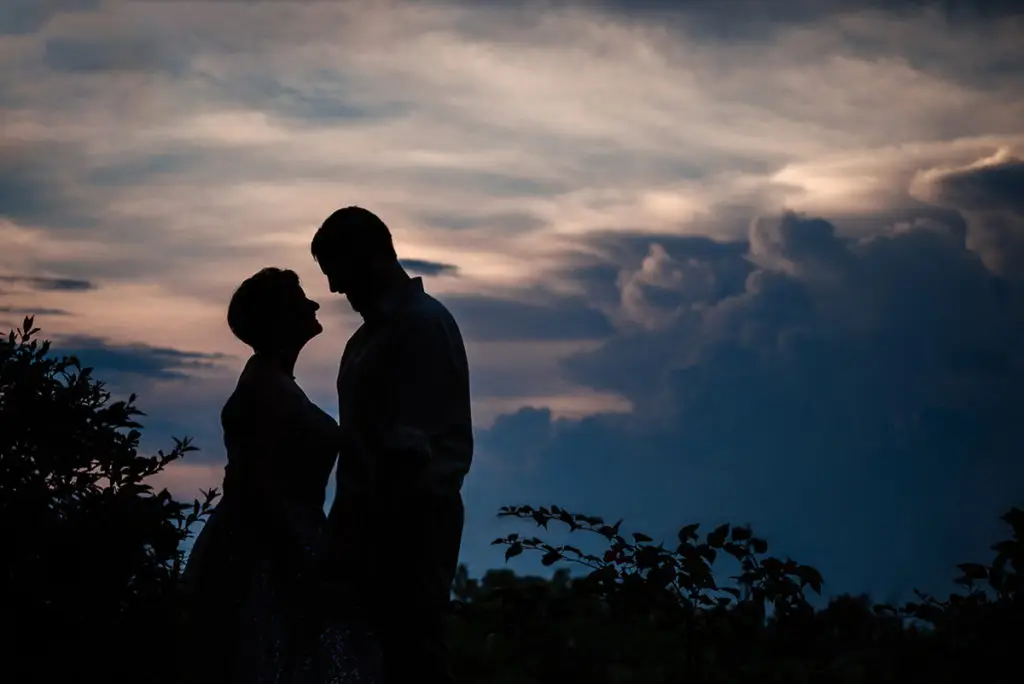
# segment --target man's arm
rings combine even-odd
[[[451,424],[458,380],[458,368],[450,333],[443,320],[435,316],[417,316],[406,323],[397,331],[384,362],[380,401],[377,413],[377,441],[381,449],[380,458],[389,465],[384,469],[401,474],[401,479],[416,488],[423,486],[428,467],[437,456],[435,452],[438,437],[444,434]]]

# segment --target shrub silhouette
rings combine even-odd
[[[649,535],[621,533],[621,521],[609,526],[601,518],[569,512],[559,507],[507,506],[498,515],[531,520],[544,529],[553,521],[598,539],[605,548],[593,554],[571,545],[551,545],[538,538],[512,534],[493,541],[506,547],[506,561],[529,551],[541,554],[545,566],[564,560],[590,569],[586,575],[574,579],[562,568],[552,578],[518,577],[508,570],[490,571],[478,582],[461,567],[454,586],[455,608],[451,623],[458,668],[463,680],[484,683],[568,681],[607,682],[905,682],[1021,681],[1016,648],[1024,626],[1017,580],[1022,561],[1024,514],[1016,507],[1002,517],[1012,528],[1012,538],[992,547],[997,554],[991,565],[962,564],[957,582],[969,591],[941,601],[921,594],[922,601],[899,607],[872,604],[867,596],[836,596],[823,610],[812,610],[803,590],[821,591],[822,579],[812,567],[767,556],[768,545],[746,527],[718,526],[701,540],[698,524],[681,527],[675,548],[653,544]],[[732,587],[716,581],[710,571],[723,552],[740,566]]]
[[[183,559],[181,547],[193,523],[207,515],[215,492],[189,504],[176,502],[166,490],[156,491],[145,481],[193,449],[188,440],[175,441],[172,450],[147,457],[138,452],[140,434],[133,394],[127,401],[111,401],[110,395],[75,358],[49,356],[50,343],[36,341],[32,318],[26,318],[23,327],[0,340],[0,531],[6,548],[0,560],[4,630],[16,643],[1,667],[17,682],[83,681],[94,674],[98,681],[157,681],[172,674],[163,666],[175,645],[177,625],[175,590]]]
[[[567,564],[586,571],[575,576],[562,566],[549,578],[517,576],[511,569],[495,569],[474,580],[463,565],[456,576],[449,624],[454,668],[462,681],[483,684],[662,682],[775,682],[798,683],[1021,681],[1018,645],[1024,626],[1019,574],[1024,564],[1024,512],[1014,507],[1004,517],[1012,537],[995,545],[991,563],[962,563],[956,582],[963,591],[941,599],[925,595],[903,606],[873,605],[867,596],[839,596],[815,611],[805,592],[820,593],[824,581],[814,568],[768,555],[769,545],[748,527],[721,525],[702,534],[699,524],[684,525],[671,544],[655,543],[650,536],[555,506],[505,506],[498,514],[539,526],[562,525],[585,540],[575,546],[512,533],[493,542],[505,547],[507,563],[526,553],[540,554],[543,565]],[[118,402],[73,358],[50,356],[48,343],[36,341],[31,318],[0,342],[0,527],[5,545],[0,564],[5,635],[4,682],[173,682],[186,651],[184,629],[214,640],[224,635],[204,634],[202,619],[186,624],[176,608],[185,540],[212,509],[217,490],[185,504],[146,481],[195,448],[185,439],[152,457],[140,454],[134,397]],[[724,563],[737,567],[735,573],[719,579],[714,571]]]

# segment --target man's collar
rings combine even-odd
[[[424,291],[422,277],[412,277],[397,287],[384,294],[380,297],[361,314],[367,323],[378,323],[391,317],[397,312],[410,296]]]

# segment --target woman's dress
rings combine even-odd
[[[221,414],[228,459],[221,500],[196,540],[185,571],[193,664],[189,681],[225,684],[337,684],[378,682],[378,658],[372,637],[356,624],[343,624],[333,616],[329,622],[317,609],[324,602],[318,573],[323,526],[325,488],[338,451],[338,428],[335,420],[310,401],[291,377],[258,354],[250,358]]]

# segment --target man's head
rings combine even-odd
[[[382,274],[391,272],[398,262],[390,231],[384,222],[372,212],[356,205],[337,210],[325,220],[314,236],[311,246],[313,256],[327,277],[332,292],[347,295],[350,300],[365,297],[374,289]]]

